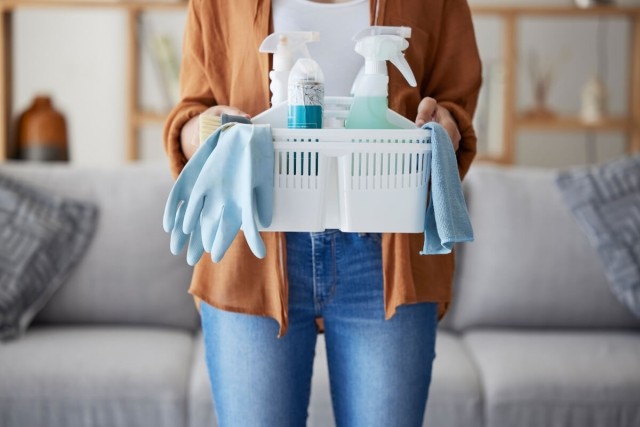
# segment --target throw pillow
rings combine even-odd
[[[597,250],[604,265],[606,275],[616,298],[640,318],[640,155],[626,157],[598,166],[562,172],[557,176],[557,183],[565,200],[582,230],[586,233],[591,243]]]
[[[43,308],[63,282],[85,251],[93,235],[97,219],[97,208],[93,205],[48,194],[6,176],[0,175],[0,342],[18,338],[23,335],[36,314]]]

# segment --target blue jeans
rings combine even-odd
[[[289,327],[284,337],[277,339],[278,325],[275,319],[220,310],[201,302],[201,315],[207,363],[218,421],[220,427],[301,427],[306,423],[317,334],[316,317],[323,317],[333,408],[337,427],[420,427],[422,423],[431,377],[437,319],[437,304],[428,302],[401,306],[390,320],[384,319],[381,235],[371,233],[364,235],[328,230],[321,233],[286,233],[289,285]]]

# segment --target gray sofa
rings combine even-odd
[[[508,169],[475,165],[464,183],[477,241],[459,247],[454,305],[439,327],[432,385],[424,425],[432,427],[591,427],[640,427],[640,322],[612,297],[598,258],[564,206],[553,183],[554,171],[526,169]],[[161,213],[172,182],[164,164],[126,166],[113,170],[44,165],[9,164],[0,166],[0,171],[62,195],[96,202],[100,209],[99,225],[89,250],[67,281],[35,319],[24,338],[0,345],[0,427],[182,426],[199,427],[215,425],[198,316],[191,296],[186,292],[191,272],[183,258],[170,255],[168,237],[161,229]],[[333,425],[323,338],[318,341],[308,426],[322,427]]]

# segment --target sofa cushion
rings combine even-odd
[[[186,425],[186,393],[192,355],[193,336],[187,331],[139,327],[112,327],[102,326],[90,327],[34,325],[22,339],[0,345],[0,426],[86,427],[101,426],[153,426],[178,427]]]
[[[640,332],[604,331],[552,331],[530,330],[524,331],[487,330],[466,332],[464,340],[480,373],[485,390],[486,425],[493,427],[547,427],[552,426],[575,427],[630,427],[640,425]]]
[[[184,256],[174,257],[169,250],[169,236],[162,230],[162,217],[165,203],[173,182],[166,164],[136,164],[99,169],[67,165],[9,163],[1,167],[4,173],[26,181],[55,194],[94,202],[100,208],[99,223],[89,250],[65,283],[36,317],[35,322],[50,322],[80,323],[91,322],[151,324],[187,328],[194,331],[198,323],[198,317],[192,297],[187,293],[192,270],[187,264]]]
[[[188,393],[188,427],[198,427],[207,426],[216,427],[217,423],[213,401],[210,379],[206,363],[204,341],[202,331],[198,331],[195,337],[194,353],[193,362],[191,368]]]
[[[432,380],[423,426],[469,427],[484,426],[482,389],[480,377],[468,352],[462,340],[458,335],[439,329],[436,341],[436,357],[433,365]]]
[[[453,303],[443,325],[458,330],[480,326],[564,327],[640,327],[640,319],[635,318],[611,293],[598,255],[576,223],[561,197],[555,183],[556,171],[550,170],[475,165],[464,181],[468,205],[477,241],[457,247],[457,270],[453,293]]]
[[[96,223],[97,208],[92,204],[67,199],[43,192],[8,177],[0,172],[0,340],[16,339],[25,333],[28,326],[37,313],[50,299],[85,252],[93,234]]]
[[[640,155],[623,158],[595,167],[565,171],[558,176],[557,182],[567,203],[581,228],[585,231],[590,241],[599,253],[614,294],[623,305],[630,309],[635,316],[640,318]]]

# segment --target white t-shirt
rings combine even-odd
[[[314,2],[310,0],[272,0],[274,32],[291,31],[319,31],[321,41],[308,43],[308,47],[311,57],[321,66],[325,79],[325,95],[334,96],[348,96],[353,82],[364,62],[364,58],[355,52],[352,37],[361,30],[369,26],[369,0],[353,0],[341,3],[328,4]]]

